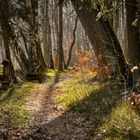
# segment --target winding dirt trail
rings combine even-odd
[[[20,130],[20,129],[15,132],[15,134],[8,140],[92,140],[92,138],[88,135],[89,125],[84,119],[80,117],[80,115],[74,112],[70,111],[68,111],[57,103],[56,98],[57,97],[59,93],[58,91],[62,82],[68,79],[65,77],[57,77],[54,81],[54,82],[50,84],[46,84],[46,83],[41,86],[41,88],[37,89],[30,94],[30,96],[27,101],[27,103],[25,106],[31,113],[32,114],[28,119],[24,129]]]

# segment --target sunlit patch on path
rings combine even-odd
[[[91,139],[88,134],[88,129],[89,125],[79,114],[72,111],[68,111],[58,103],[57,98],[59,89],[63,83],[65,81],[69,79],[69,77],[56,75],[57,76],[52,83],[47,84],[45,83],[40,86],[40,88],[33,90],[33,91],[28,98],[25,107],[30,113],[24,128],[21,130],[14,132],[15,133],[13,137],[13,138],[21,140],[29,140],[27,139],[36,140],[91,140]]]

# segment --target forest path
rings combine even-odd
[[[29,98],[28,98],[26,106],[25,107],[33,114],[28,118],[29,122],[28,120],[24,129],[17,131],[16,130],[15,138],[21,140],[91,140],[93,139],[88,136],[88,122],[84,122],[86,121],[84,119],[80,117],[80,115],[74,112],[70,111],[68,111],[63,107],[59,105],[56,99],[58,97],[59,93],[59,88],[61,88],[60,84],[64,84],[62,82],[70,78],[66,75],[62,76],[58,75],[56,75],[53,82],[49,84],[44,83],[41,87],[41,88],[37,89],[31,93]]]

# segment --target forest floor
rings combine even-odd
[[[18,86],[17,85],[9,91],[2,94],[0,97],[1,104],[0,105],[0,127],[1,125],[0,134],[0,138],[2,132],[8,135],[8,140],[98,140],[136,140],[140,140],[140,117],[138,113],[132,109],[129,102],[123,99],[122,95],[117,93],[121,91],[119,91],[118,86],[111,86],[110,83],[104,83],[100,85],[97,81],[91,81],[91,75],[82,74],[78,74],[69,72],[61,73],[54,72],[50,74],[52,79],[48,82],[42,84],[32,83],[24,83]]]
[[[59,104],[57,100],[58,94],[59,94],[59,90],[64,81],[66,81],[70,79],[66,74],[62,76],[61,74],[56,74],[53,81],[49,83],[45,83],[36,89],[32,90],[32,91],[28,96],[26,99],[26,102],[24,106],[25,109],[30,112],[30,114],[27,118],[26,122],[23,127],[13,130],[9,132],[9,140],[39,140],[90,140],[92,139],[89,134],[88,136],[88,131],[90,126],[88,121],[84,122],[86,121],[77,113],[72,111],[68,111],[67,108],[62,105]]]

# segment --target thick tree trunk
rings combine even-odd
[[[62,71],[64,67],[63,63],[64,65],[64,60],[63,45],[63,2],[60,2],[59,5],[59,37],[58,52],[58,70],[61,71]]]
[[[128,0],[130,1],[126,1],[126,13],[127,17],[126,19],[127,35],[127,41],[128,47],[127,45],[128,50],[127,48],[128,53],[127,60],[131,66],[139,65],[137,64],[140,63],[140,48],[139,35],[138,28],[132,25],[133,22],[135,21],[137,8],[136,5],[136,0]]]
[[[48,62],[48,64],[50,68],[54,68],[54,64],[52,54],[52,47],[51,32],[51,28],[49,18],[49,0],[46,0],[46,20],[45,18],[46,22],[44,23],[46,23],[45,27],[46,26],[47,33],[46,31],[47,35],[47,43],[48,41],[46,48],[48,48],[48,52],[45,51],[45,47],[44,50],[46,53],[46,59]],[[47,57],[47,52],[48,54],[48,60]]]
[[[48,7],[49,1],[47,0],[39,0],[38,3],[38,9],[39,25],[39,32],[40,36],[41,46],[43,48],[44,54],[44,58],[47,65],[47,67],[52,68],[54,68],[54,66],[52,54],[52,49],[51,34],[51,29],[49,19],[49,11]]]
[[[8,2],[7,0],[4,2],[2,2],[1,7],[2,5],[1,10],[1,25],[4,31],[4,33],[12,50],[15,55],[16,58],[19,63],[19,65],[21,66],[21,70],[22,68],[25,72],[29,71],[29,66],[28,61],[24,52],[21,47],[19,47],[16,37],[14,33],[10,24],[9,23],[9,15]],[[7,9],[6,11],[5,13],[5,9]],[[3,7],[3,11],[2,9]]]
[[[138,26],[139,36],[139,41],[140,39],[140,0],[136,0],[137,2],[137,6],[138,18],[137,16],[138,21],[137,24],[138,22],[137,28]]]
[[[7,26],[4,24],[8,22],[8,19],[7,19],[9,16],[8,10],[7,12],[5,12],[5,8],[8,8],[8,1],[6,0],[4,2],[1,0],[0,1],[0,22],[3,35],[4,45],[6,58],[10,63],[10,68],[9,68],[11,71],[8,76],[9,76],[10,80],[12,80],[16,81],[16,78],[13,65],[11,58],[9,43],[10,43],[10,37],[7,31]]]
[[[140,61],[140,56],[139,54],[140,50],[139,33],[137,25],[134,25],[134,23],[136,20],[136,15],[137,9],[136,4],[137,6],[136,0],[132,0],[128,1],[127,0],[123,0],[118,2],[118,5],[120,5],[116,13],[116,17],[114,19],[114,29],[117,34],[117,36],[119,40],[124,53],[124,55],[126,59],[130,66],[130,67],[134,67],[136,64],[137,66]]]
[[[101,52],[103,56],[104,65],[105,64],[109,64],[111,60],[114,70],[111,67],[110,70],[112,72],[116,72],[116,69],[119,68],[120,75],[124,77],[123,78],[127,79],[126,64],[124,56],[122,50],[114,32],[109,23],[101,18],[98,21],[96,20],[97,12],[93,7],[90,0],[86,2],[83,2],[71,0],[74,7],[83,26],[90,40],[96,55],[98,57]],[[115,57],[116,59],[113,60],[111,59]]]
[[[37,61],[38,60],[40,66],[45,70],[47,67],[46,62],[45,64],[45,60],[43,56],[43,52],[41,46],[41,44],[38,32],[38,26],[39,28],[38,23],[38,21],[37,21],[39,17],[38,16],[36,13],[36,6],[38,5],[38,1],[31,0],[32,15],[32,19],[33,23],[32,21],[33,28],[34,29],[32,29],[35,35],[34,39],[35,38],[36,53],[37,57]]]
[[[36,73],[38,74],[40,70],[41,67],[42,69],[42,65],[39,60],[37,54],[37,42],[35,32],[36,34],[35,30],[36,32],[35,25],[36,25],[35,22],[35,15],[33,15],[33,5],[32,5],[33,3],[32,2],[34,1],[30,0],[26,0],[26,9],[27,19],[29,24],[29,28],[28,37],[30,42],[29,47],[30,45],[30,53],[29,57],[30,63],[30,72],[32,73]]]
[[[29,72],[29,62],[25,54],[23,49],[20,47],[18,43],[17,38],[13,30],[12,29],[11,25],[7,22],[6,25],[7,23],[7,32],[10,36],[11,40],[11,48],[13,52],[13,53],[17,60],[19,64],[19,65],[24,72]]]
[[[59,46],[58,48],[59,44],[59,25],[58,27],[59,23],[58,24],[59,20],[59,13],[58,0],[53,0],[52,3],[53,7],[52,12],[53,10],[52,20],[53,18],[53,26],[52,27],[56,30],[53,30],[53,34],[55,39],[55,44],[54,48],[55,46],[54,51],[55,49],[54,53],[54,57],[55,67],[59,66],[58,65],[58,50]]]
[[[9,75],[7,75],[9,80],[11,81],[15,81],[16,83],[16,76],[15,75],[13,63],[12,63],[10,51],[9,42],[6,34],[7,34],[4,28],[3,27],[4,26],[0,26],[2,27],[4,44],[5,49],[6,59],[10,62],[9,65],[10,63],[9,67],[10,71]]]

